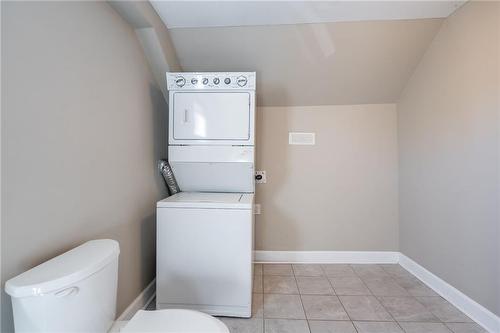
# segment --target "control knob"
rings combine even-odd
[[[228,85],[229,84],[231,83],[231,79],[229,78],[225,78],[224,81],[224,83]]]
[[[196,85],[198,83],[198,79],[196,78],[192,78],[191,80],[191,84]]]
[[[217,85],[220,83],[220,79],[218,78],[214,78],[213,81],[214,84]]]
[[[208,78],[203,78],[202,83],[204,84],[202,85],[207,85],[209,81]]]
[[[180,87],[184,86],[186,82],[185,78],[181,76],[177,77],[176,76],[175,83],[176,85]]]
[[[237,78],[237,82],[238,86],[243,87],[247,84],[247,78],[244,76],[240,76]]]

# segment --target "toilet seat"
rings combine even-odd
[[[216,318],[204,313],[192,310],[176,309],[165,309],[163,310],[149,311],[139,310],[120,332],[129,333],[135,332],[148,333],[175,333],[230,333],[227,327],[223,322]]]

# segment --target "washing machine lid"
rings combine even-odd
[[[175,333],[230,333],[227,327],[222,321],[207,314],[198,311],[178,309],[168,309],[164,310],[149,311],[139,310],[120,332],[129,333],[135,332],[138,333],[150,332]]]
[[[120,251],[118,242],[110,239],[101,239],[89,241],[77,247],[39,265],[7,281],[5,285],[5,290],[11,297],[17,297],[38,296],[51,293],[60,290],[88,277],[99,270],[118,257]]]
[[[204,192],[181,192],[157,202],[157,208],[211,208],[234,209],[252,209],[254,193],[226,193]]]

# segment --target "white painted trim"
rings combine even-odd
[[[131,319],[135,314],[138,310],[145,309],[148,304],[152,301],[156,294],[156,279],[153,280],[136,298],[123,312],[115,321],[126,321]]]
[[[385,251],[254,251],[254,261],[258,263],[339,263],[362,264],[381,264],[398,263],[399,257],[399,252]]]
[[[436,292],[487,330],[493,333],[500,333],[500,318],[486,308],[479,304],[463,293],[426,269],[408,257],[401,253],[399,261],[400,265],[418,278]]]

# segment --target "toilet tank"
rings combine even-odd
[[[39,265],[7,281],[4,290],[11,296],[12,302],[15,328],[16,332],[107,332],[115,319],[116,309],[119,245],[117,241],[106,239],[87,242],[65,253]]]

